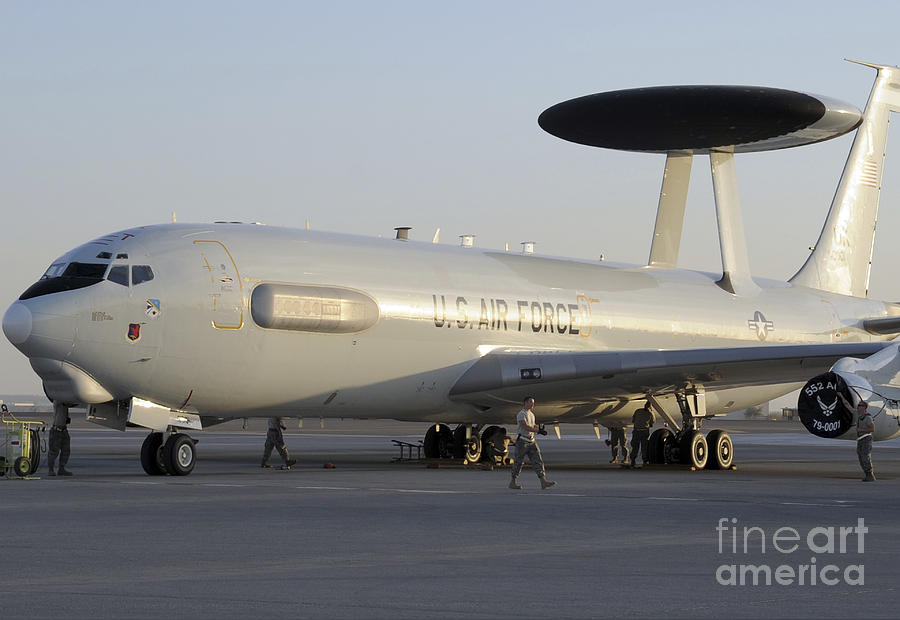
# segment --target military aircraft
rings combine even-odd
[[[5,335],[28,359],[58,411],[76,404],[89,405],[88,419],[115,428],[150,428],[141,451],[141,466],[151,475],[186,475],[197,462],[195,442],[187,433],[230,419],[261,416],[383,418],[426,422],[425,457],[479,459],[489,446],[494,455],[507,449],[505,430],[526,395],[537,398],[539,422],[624,425],[645,402],[668,423],[651,436],[651,460],[717,468],[731,467],[734,445],[725,431],[700,432],[705,419],[773,399],[803,386],[800,417],[811,432],[829,437],[852,438],[852,412],[835,403],[838,390],[854,402],[864,398],[878,407],[876,439],[899,435],[894,375],[900,368],[894,336],[900,332],[900,305],[866,298],[889,116],[900,108],[900,68],[862,63],[878,71],[865,111],[827,98],[780,89],[740,86],[672,86],[599,93],[557,104],[540,115],[539,124],[552,134],[582,144],[667,155],[649,264],[627,265],[523,253],[411,241],[401,228],[395,240],[239,223],[147,225],[107,234],[66,252],[6,310],[2,323]],[[791,147],[829,139],[858,130],[818,242],[798,272],[786,282],[751,277],[738,198],[734,157],[738,153]],[[679,269],[677,263],[691,163],[695,155],[710,155],[723,269],[717,274]]]

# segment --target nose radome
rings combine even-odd
[[[14,345],[19,345],[25,342],[31,334],[33,325],[32,314],[28,307],[22,303],[16,300],[7,310],[3,317],[2,324],[2,329],[8,340]]]

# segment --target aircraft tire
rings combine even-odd
[[[13,467],[15,473],[20,477],[25,477],[29,475],[31,471],[31,466],[30,459],[24,456],[20,456],[15,459]]]
[[[172,475],[179,476],[184,476],[190,474],[195,466],[196,458],[196,449],[193,440],[187,435],[183,433],[175,433],[168,438],[164,447],[163,452],[167,472]]]
[[[475,432],[465,445],[465,458],[468,463],[477,463],[481,458],[483,446],[480,436]]]
[[[142,468],[149,475],[164,475],[167,473],[162,456],[162,433],[158,432],[152,432],[147,435],[142,445],[140,455]]]
[[[680,457],[682,464],[690,465],[698,469],[703,469],[706,465],[708,461],[708,447],[706,437],[698,431],[693,431],[685,434],[681,439],[680,452]]]
[[[709,469],[729,469],[733,462],[733,444],[729,434],[723,430],[719,429],[715,429],[707,434],[707,442],[709,450],[709,456],[706,467]]]
[[[664,446],[667,439],[672,433],[667,429],[658,429],[650,435],[649,442],[649,462],[652,464],[662,464],[666,463]]]
[[[452,457],[455,459],[460,459],[464,458],[467,450],[466,439],[466,425],[460,424],[453,430],[453,434]]]
[[[425,458],[435,459],[436,458],[450,458],[452,455],[453,433],[446,424],[436,425],[432,424],[426,433],[423,443],[423,449]]]
[[[505,428],[494,425],[490,425],[481,434],[482,453],[481,457],[483,461],[490,462],[495,465],[502,465],[509,452],[509,440]]]

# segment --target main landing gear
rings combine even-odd
[[[141,464],[145,472],[149,475],[169,475],[184,476],[189,474],[193,471],[196,461],[196,441],[186,434],[175,432],[171,433],[151,432],[145,439],[141,448]]]
[[[452,430],[445,424],[434,424],[427,430],[423,443],[424,457],[430,459],[461,459],[465,463],[487,462],[493,465],[502,465],[508,456],[509,439],[505,428],[492,425],[482,429],[482,425],[469,425],[461,424]]]
[[[647,398],[655,411],[665,418],[671,427],[677,429],[674,433],[668,429],[659,429],[653,432],[649,439],[649,461],[655,464],[680,464],[689,465],[696,469],[730,469],[733,464],[733,444],[728,432],[719,429],[713,430],[704,436],[700,431],[703,421],[707,418],[703,391],[689,394],[685,393],[676,393],[676,399],[682,414],[681,428],[652,396]]]

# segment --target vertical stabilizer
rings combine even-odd
[[[900,68],[852,61],[875,68],[878,73],[865,110],[863,121],[859,127],[821,234],[810,256],[790,281],[795,284],[853,296],[863,297],[867,295],[890,112],[900,110]]]

